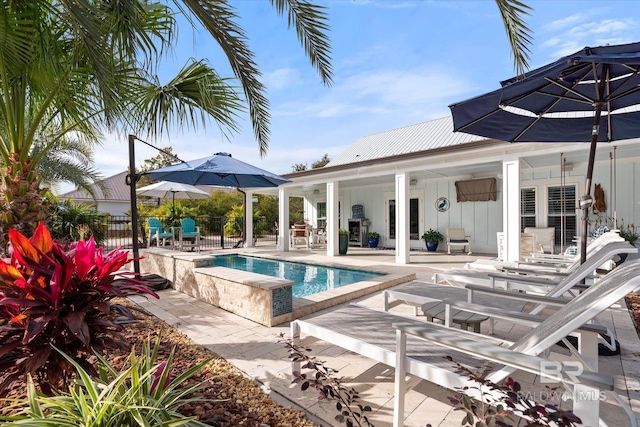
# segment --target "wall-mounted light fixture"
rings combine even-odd
[[[417,179],[411,179],[410,181],[410,185],[412,185],[412,186],[417,184]]]
[[[317,195],[321,192],[317,189],[315,189],[313,192],[314,195]]]

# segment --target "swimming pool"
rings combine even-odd
[[[256,273],[293,281],[292,295],[294,299],[347,285],[381,276],[382,274],[378,273],[332,267],[320,266],[309,264],[230,254],[231,255],[214,256],[213,265]]]

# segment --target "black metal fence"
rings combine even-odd
[[[56,237],[70,241],[77,240],[81,236],[87,237],[91,234],[95,235],[96,239],[107,251],[119,247],[127,249],[133,248],[131,216],[119,216],[101,215],[66,218],[62,215],[58,215],[55,219],[56,225],[51,227],[52,230],[59,230]],[[243,217],[198,216],[193,218],[200,229],[200,250],[209,250],[219,248],[230,248],[239,244],[243,235]],[[254,246],[275,246],[277,241],[277,232],[275,221],[270,221],[263,217],[254,219]],[[148,228],[147,223],[148,217],[140,217],[138,221],[138,239],[141,249],[148,246]],[[180,219],[155,216],[161,222],[166,232],[173,229],[176,240],[180,226]],[[154,239],[153,245],[157,245]]]

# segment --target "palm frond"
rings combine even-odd
[[[517,75],[524,76],[525,72],[529,69],[530,51],[529,47],[533,41],[531,29],[525,23],[523,17],[531,14],[529,12],[532,8],[518,0],[496,0],[507,34],[512,51],[514,62],[514,68]]]
[[[209,116],[213,118],[227,136],[238,129],[236,118],[239,112],[243,111],[242,101],[233,87],[229,85],[225,79],[221,79],[204,61],[191,61],[170,81],[165,85],[160,85],[150,79],[146,85],[139,85],[138,90],[133,93],[130,111],[135,111],[140,114],[134,120],[145,127],[144,132],[153,137],[157,137],[170,130],[171,125],[179,128],[196,129],[198,125],[206,126]]]
[[[249,108],[249,112],[255,136],[258,142],[260,155],[265,156],[268,149],[270,116],[269,111],[269,102],[265,95],[265,88],[260,79],[262,75],[258,69],[254,59],[254,55],[246,43],[247,37],[243,29],[233,21],[238,18],[234,9],[224,1],[198,0],[182,0],[189,10],[212,36],[220,46],[226,56],[235,75],[241,83]]]
[[[145,69],[151,69],[158,65],[158,61],[166,50],[172,45],[177,24],[170,9],[165,4],[134,1],[120,1],[118,2],[102,2],[105,8],[104,15],[111,21],[107,28],[112,29],[113,35],[118,38],[117,45],[126,47],[121,51],[126,53],[137,52],[144,57],[136,56]],[[134,59],[131,55],[121,56],[120,61],[130,61]]]
[[[108,190],[102,183],[103,177],[94,166],[93,151],[93,144],[85,142],[80,138],[72,138],[68,136],[59,140],[48,149],[50,145],[40,140],[33,147],[32,155],[37,158],[42,154],[37,166],[39,177],[43,183],[49,187],[56,187],[63,182],[73,184],[76,188],[85,190],[94,200],[98,195],[94,192],[96,187],[105,195]]]
[[[287,14],[289,28],[295,26],[297,35],[301,43],[313,66],[316,68],[322,79],[323,83],[330,86],[332,82],[331,49],[328,34],[330,29],[328,23],[328,17],[323,6],[316,5],[305,1],[291,0],[271,0],[272,5],[274,6],[278,14],[282,16],[288,9],[288,16]]]

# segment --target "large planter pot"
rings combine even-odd
[[[379,238],[368,238],[368,244],[370,248],[375,248],[378,246],[379,242]]]
[[[438,246],[438,242],[424,242],[426,243],[426,247],[428,251],[436,251]]]
[[[339,237],[339,254],[344,256],[347,252],[349,244],[349,236],[345,234],[340,234]]]

